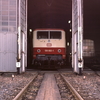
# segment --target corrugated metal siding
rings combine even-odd
[[[17,43],[17,34],[11,33],[13,34],[9,33],[11,34],[7,33],[3,33],[5,34],[0,33],[0,52],[11,52],[16,53],[17,49],[17,45],[16,47]]]
[[[16,72],[16,65],[15,67],[16,63],[17,51],[17,34],[15,33],[1,33],[0,31],[0,72]]]
[[[17,38],[19,23],[19,6],[18,4],[19,0],[0,0],[0,72],[16,72],[16,65],[17,49]],[[21,56],[24,55],[25,57],[26,58],[22,57],[21,60],[22,61],[24,61],[26,67],[27,63],[27,35],[26,14],[26,0],[21,0],[21,19],[20,17],[21,21],[21,29],[22,27],[21,31],[22,33],[21,44],[22,46],[25,45],[25,47],[23,50],[21,47],[21,52],[23,51],[26,53],[21,54]],[[23,43],[23,39],[25,40]]]
[[[15,67],[16,63],[16,54],[12,53],[7,53],[9,52],[5,53],[0,53],[0,62],[1,60],[0,67],[0,72],[16,72],[16,65]]]
[[[0,72],[16,72],[16,65],[17,49],[17,3],[16,1],[18,0],[0,0]]]
[[[17,49],[17,39],[19,20],[19,13],[18,15],[19,10],[19,6],[18,4],[19,0],[0,0],[0,72],[16,72],[16,65]],[[25,63],[25,66],[27,65],[27,30],[26,25],[27,27],[26,22],[26,0],[21,0],[21,13],[20,11],[21,17],[21,28],[22,28],[21,30],[22,34],[21,43],[22,47],[25,45],[25,46],[26,47],[22,48],[21,47],[21,52],[22,52],[24,53],[20,55],[22,56],[25,56],[25,59],[24,57],[20,58],[23,60],[20,60],[25,62],[22,62],[23,66],[24,68],[23,64],[24,65],[23,63]],[[26,41],[23,41],[24,40]]]
[[[16,6],[17,2],[16,1],[18,0],[0,0],[0,31],[3,32],[13,32],[17,31],[17,27],[16,24],[17,26],[16,22],[17,16],[17,11]]]
[[[26,6],[26,0],[21,0],[21,13],[20,11],[21,15],[21,26],[23,33],[26,29],[26,9],[25,4]]]

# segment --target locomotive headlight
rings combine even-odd
[[[37,49],[37,52],[40,53],[42,51],[39,49]]]
[[[61,51],[61,49],[58,49],[59,54]]]

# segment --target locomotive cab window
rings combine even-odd
[[[37,34],[37,39],[48,39],[48,32],[46,31],[38,31]]]
[[[61,39],[61,32],[59,31],[51,31],[50,34],[50,39]]]

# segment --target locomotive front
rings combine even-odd
[[[65,32],[63,30],[57,29],[38,29],[34,31],[33,34],[33,65],[34,65],[41,68],[56,68],[60,67],[65,64],[66,56],[66,45]]]

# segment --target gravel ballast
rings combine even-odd
[[[84,71],[82,75],[81,76],[77,75],[76,75],[72,72],[66,72],[68,71],[64,72],[66,71],[62,72],[63,74],[66,78],[71,84],[78,92],[84,99],[85,100],[100,100],[100,77],[96,75],[93,71],[89,71],[89,72]],[[34,74],[36,74],[36,72],[29,71],[31,72],[26,72],[23,74],[18,75],[15,73],[5,73],[2,75],[0,75],[0,100],[13,100],[14,98],[29,81],[33,78]],[[12,79],[13,74],[14,76]]]
[[[71,84],[78,92],[84,99],[85,100],[100,100],[100,77],[95,74],[95,73],[91,71],[89,72],[83,72],[83,75],[82,76],[76,75],[72,72],[67,73],[63,73],[64,76],[66,76],[66,78]]]
[[[18,75],[15,73],[5,73],[2,75],[0,75],[0,100],[13,100],[15,96],[19,93],[19,90],[20,92],[22,88],[31,80],[35,73],[36,74],[35,72],[34,72],[26,72],[23,74]]]

